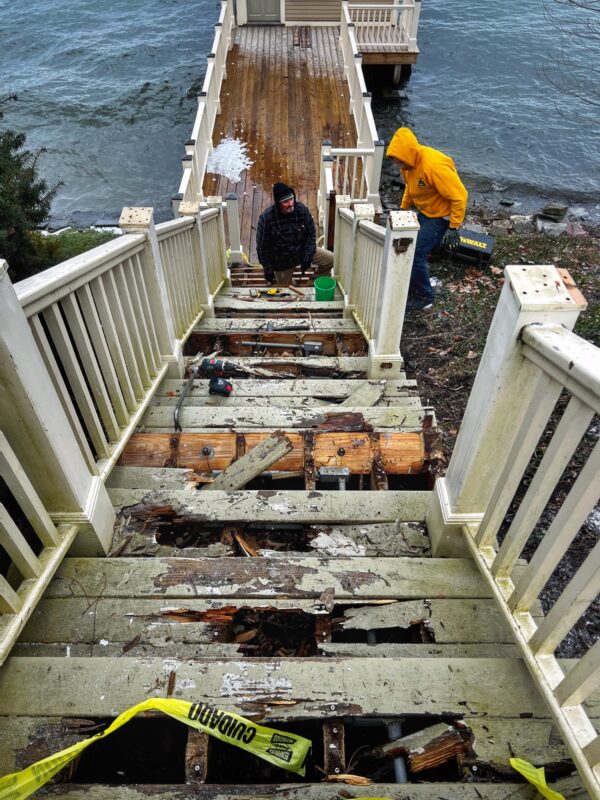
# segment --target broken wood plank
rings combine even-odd
[[[211,483],[204,485],[201,491],[211,491],[218,490],[231,491],[241,489],[253,479],[268,469],[292,450],[293,446],[288,437],[281,431],[277,431],[253,447],[227,468]]]
[[[305,331],[332,333],[341,332],[360,332],[355,320],[342,318],[320,319],[309,320],[308,315],[304,320],[296,318],[291,321],[284,319],[276,322],[266,321],[261,315],[254,318],[238,318],[216,317],[201,320],[195,327],[192,336],[196,334],[221,333],[247,333],[277,332],[289,325],[304,326]]]
[[[451,760],[461,758],[469,749],[474,737],[467,726],[462,724],[451,725],[440,723],[365,751],[364,757],[385,758],[405,757],[409,771],[414,774],[441,766]]]
[[[283,331],[284,322],[278,324],[279,330],[223,332],[214,333],[208,332],[193,332],[185,344],[185,355],[193,355],[197,353],[209,353],[219,350],[227,353],[229,358],[245,357],[260,355],[275,355],[273,350],[277,349],[277,355],[281,357],[285,351],[289,355],[300,355],[295,348],[304,342],[315,342],[321,345],[321,356],[366,356],[368,349],[368,343],[358,328],[353,331],[341,330],[334,332],[323,330],[312,330],[307,327],[297,331]],[[280,347],[269,349],[268,344],[279,345],[287,345],[288,348]],[[293,323],[288,323],[291,328]]]
[[[477,598],[489,598],[489,590],[473,562],[467,559],[361,558],[343,559],[295,558],[288,561],[256,558],[190,559],[183,558],[167,559],[106,558],[101,560],[66,558],[47,590],[46,597],[51,598],[91,596],[155,598],[167,599],[196,597],[265,598],[285,597],[302,599],[318,599],[326,586],[334,589],[336,600],[365,599]]]
[[[376,406],[379,401],[382,397],[385,391],[385,381],[379,381],[378,383],[368,382],[365,383],[346,398],[341,404],[342,406],[359,407],[367,407]]]

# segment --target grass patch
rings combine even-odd
[[[55,235],[47,236],[35,231],[32,236],[36,252],[43,269],[53,266],[94,248],[118,237],[118,234],[90,229],[69,229]]]

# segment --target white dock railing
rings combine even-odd
[[[567,275],[550,266],[511,266],[506,269],[506,280],[446,477],[438,480],[427,520],[435,555],[459,554],[461,542],[476,561],[520,647],[525,662],[547,704],[591,796],[600,798],[600,740],[583,704],[600,683],[600,642],[596,642],[569,671],[555,659],[555,651],[600,592],[600,542],[596,545],[538,626],[529,612],[600,497],[600,442],[596,442],[552,522],[547,522],[546,507],[594,416],[600,414],[600,350],[571,332],[584,302]],[[525,571],[515,575],[514,568],[526,545],[532,554]],[[498,545],[497,536],[511,506],[511,522]],[[563,412],[555,404],[566,391],[570,398]],[[528,482],[523,497],[517,491],[527,469]],[[544,455],[537,464],[536,450]]]
[[[341,18],[340,39],[350,97],[350,111],[354,119],[356,134],[356,146],[352,148],[333,148],[330,141],[323,142],[321,153],[321,174],[318,198],[319,217],[322,225],[326,226],[326,204],[328,195],[328,183],[336,194],[349,195],[353,201],[371,203],[378,209],[380,205],[379,188],[384,152],[384,142],[379,139],[371,107],[371,93],[367,91],[361,64],[362,60],[356,40],[354,25],[351,19],[347,0],[343,0]]]
[[[350,196],[336,196],[336,208],[334,260],[334,273],[344,297],[345,313],[354,317],[369,344],[369,378],[393,377],[402,370],[400,342],[418,226],[414,212],[392,212],[386,228],[373,223],[374,207],[369,204],[356,204],[354,210],[350,210]]]
[[[233,0],[220,0],[220,10],[219,19],[215,26],[215,33],[210,54],[207,57],[207,68],[202,89],[198,96],[198,107],[190,139],[185,146],[185,156],[182,162],[183,174],[178,193],[173,199],[174,214],[178,214],[180,202],[195,202],[203,200],[202,186],[206,169],[207,160],[213,148],[212,139],[215,119],[220,110],[220,94],[223,81],[226,76],[226,68],[227,54],[232,44],[232,32],[234,25]]]
[[[421,0],[393,0],[393,3],[369,4],[349,3],[349,10],[350,20],[355,26],[355,35],[359,49],[365,52],[373,51],[380,52],[401,52],[418,53],[417,36],[421,6]]]

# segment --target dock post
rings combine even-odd
[[[153,218],[153,207],[142,208],[127,207],[122,210],[119,225],[124,232],[144,233],[146,237],[146,244],[141,254],[141,258],[147,283],[146,287],[152,310],[161,356],[164,361],[169,364],[167,376],[176,379],[184,376],[183,346],[181,340],[177,339],[160,250]]]
[[[368,190],[367,201],[375,206],[377,211],[381,211],[381,203],[379,190],[384,153],[384,140],[377,140],[373,142],[374,150],[373,156],[369,161],[369,168],[367,171]]]
[[[54,523],[76,525],[81,528],[71,550],[76,554],[84,556],[105,556],[112,542],[115,513],[106,489],[94,463],[84,456],[36,343],[27,319],[9,277],[7,261],[0,259],[0,317],[3,323],[0,327],[0,371],[2,390],[0,394],[0,416],[4,435]]]
[[[241,241],[240,230],[238,200],[237,194],[232,192],[226,195],[227,222],[229,239],[229,260],[230,264],[239,264],[243,263],[243,249]]]
[[[542,376],[539,369],[521,354],[520,333],[525,326],[537,323],[556,324],[572,330],[583,306],[577,303],[564,284],[560,274],[554,266],[538,265],[512,265],[505,268],[505,281],[488,335],[485,347],[445,478],[437,479],[426,519],[434,556],[464,556],[469,552],[460,531],[465,524],[480,524],[488,507],[498,476],[508,464],[513,446]]]
[[[376,310],[374,335],[369,345],[369,356],[368,375],[369,379],[397,378],[402,369],[402,360],[400,350],[400,343],[415,246],[419,226],[415,213],[411,211],[392,211],[387,224],[380,284]]]

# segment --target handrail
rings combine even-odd
[[[600,798],[600,740],[583,704],[600,682],[600,643],[594,644],[567,674],[556,658],[556,650],[600,592],[600,543],[594,546],[540,623],[529,612],[600,497],[600,442],[595,444],[558,511],[547,517],[547,506],[600,406],[600,350],[571,331],[584,304],[568,275],[550,266],[507,266],[506,279],[446,477],[437,482],[427,521],[435,555],[450,554],[457,545],[452,532],[461,531],[470,555],[474,558],[517,642],[523,658],[560,731],[590,795]],[[525,547],[530,555],[526,568],[515,571]],[[571,398],[557,405],[567,390]],[[520,484],[527,473],[527,486]]]
[[[383,157],[384,143],[379,138],[371,107],[371,95],[367,90],[361,64],[361,56],[357,43],[347,0],[343,0],[340,27],[340,40],[350,98],[349,100],[350,112],[354,119],[357,142],[356,146],[351,148],[332,147],[329,141],[323,142],[321,160],[330,157],[333,161],[331,172],[334,191],[338,194],[349,194],[353,201],[370,203],[380,208],[379,187]],[[329,195],[325,183],[326,172],[322,167],[318,198],[319,218],[325,227],[325,202]]]
[[[207,68],[201,92],[198,96],[198,107],[190,138],[185,147],[186,156],[182,162],[183,173],[177,195],[173,199],[174,211],[177,215],[180,202],[192,202],[204,199],[202,187],[208,158],[213,148],[212,138],[215,120],[220,110],[220,94],[222,83],[226,75],[226,66],[227,54],[232,44],[232,32],[234,25],[233,0],[221,0],[219,19],[215,26],[215,32],[211,49],[207,59]]]

